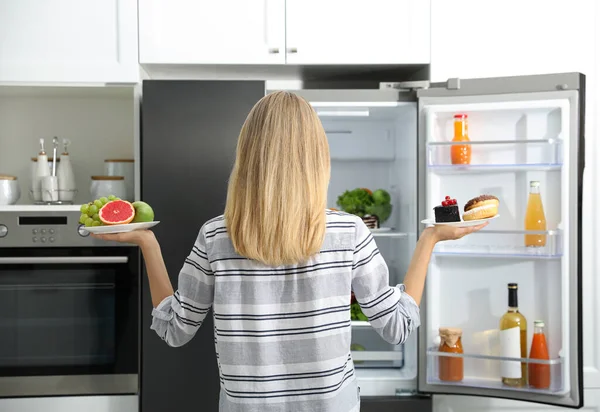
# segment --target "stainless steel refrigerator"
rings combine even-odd
[[[460,240],[437,244],[431,261],[421,312],[421,328],[403,345],[387,345],[364,321],[352,323],[353,352],[362,398],[362,410],[431,410],[431,394],[448,394],[496,397],[578,408],[583,405],[581,270],[581,209],[584,156],[584,101],[585,77],[577,73],[485,79],[452,79],[442,84],[382,84],[379,90],[297,90],[314,106],[326,130],[331,149],[332,171],[328,203],[335,208],[338,195],[354,188],[386,189],[392,196],[393,214],[373,235],[390,269],[390,284],[401,284],[423,224],[447,195],[458,200],[460,206],[480,194],[493,194],[500,199],[499,217],[481,232]],[[145,81],[143,89],[141,158],[143,198],[154,206],[162,223],[156,229],[173,283],[202,222],[223,212],[228,175],[233,161],[237,134],[249,110],[266,92],[264,82],[238,81]],[[149,329],[151,306],[146,282],[142,319],[141,408],[144,412],[186,407],[217,411],[218,379],[210,316],[190,344],[178,349],[169,348]],[[507,283],[519,284],[519,308],[528,320],[527,353],[532,341],[534,319],[544,320],[549,349],[549,360],[533,360],[503,353],[498,322],[507,309]],[[453,356],[463,361],[464,378],[456,383],[440,380],[439,364],[449,357],[438,351],[440,327],[462,328],[463,354]],[[513,365],[541,365],[551,378],[548,388],[504,386],[500,377],[504,366]],[[452,164],[452,119],[457,112],[468,116],[471,157],[469,164]],[[539,181],[546,220],[545,231],[525,231],[529,181]],[[526,247],[525,236],[543,236],[544,246]]]

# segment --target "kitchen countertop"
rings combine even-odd
[[[81,205],[0,205],[0,212],[45,212],[49,211],[52,212],[71,212],[80,210]]]

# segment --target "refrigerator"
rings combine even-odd
[[[294,90],[312,104],[323,123],[330,145],[332,167],[327,206],[335,208],[339,194],[355,188],[384,189],[391,194],[392,215],[372,234],[390,270],[390,285],[401,284],[418,238],[426,226],[420,222],[433,216],[433,209],[447,196],[457,199],[460,209],[470,198],[489,193],[500,199],[499,216],[481,231],[456,241],[436,244],[429,267],[421,309],[421,327],[402,345],[387,345],[366,322],[352,321],[353,356],[364,410],[431,410],[431,395],[442,394],[494,397],[576,408],[583,407],[581,214],[584,161],[585,76],[576,72],[556,74],[479,79],[451,79],[442,83],[382,83],[379,89],[336,89]],[[203,222],[223,212],[228,176],[233,163],[237,135],[250,108],[266,93],[264,81],[145,81],[143,87],[141,152],[142,198],[154,206],[161,225],[155,227],[172,281],[176,284],[178,272]],[[141,356],[141,410],[145,412],[174,407],[200,407],[207,411],[217,410],[218,379],[210,315],[193,340],[182,348],[169,348],[149,329],[151,306],[147,281],[143,293]],[[550,359],[541,361],[507,355],[501,351],[500,319],[507,309],[507,284],[518,283],[519,310],[527,319],[527,353],[531,345],[534,320],[544,320]],[[458,382],[440,380],[440,362],[450,357],[439,349],[439,327],[461,328],[464,353],[450,356],[463,360],[464,378]],[[541,365],[550,372],[550,387],[543,389],[507,386],[501,381],[501,368],[510,364]],[[468,115],[471,163],[456,166],[451,160],[454,114]],[[531,181],[539,181],[547,228],[541,232],[526,232],[524,224]],[[544,247],[525,247],[524,239],[529,233],[545,237]]]

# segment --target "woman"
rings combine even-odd
[[[425,229],[419,239],[403,285],[389,286],[388,269],[370,232],[359,217],[325,209],[330,172],[330,159],[327,138],[317,115],[306,101],[289,92],[275,92],[261,99],[249,113],[239,136],[236,161],[230,177],[225,214],[205,222],[179,275],[177,293],[172,288],[157,240],[149,230],[98,237],[140,245],[145,260],[154,307],[152,329],[171,346],[181,346],[191,340],[211,307],[214,315],[216,348],[221,381],[220,412],[323,411],[359,411],[360,400],[350,348],[351,334],[349,302],[352,290],[375,331],[390,344],[402,344],[419,325],[419,309],[427,268],[434,245],[440,241],[460,238],[483,227],[459,228],[445,226]]]

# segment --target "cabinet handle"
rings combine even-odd
[[[297,51],[297,48],[293,47],[292,48],[288,48],[287,51],[287,53],[293,54],[297,53],[298,49]]]
[[[268,49],[269,54],[279,54],[279,48],[269,48],[269,51]]]

